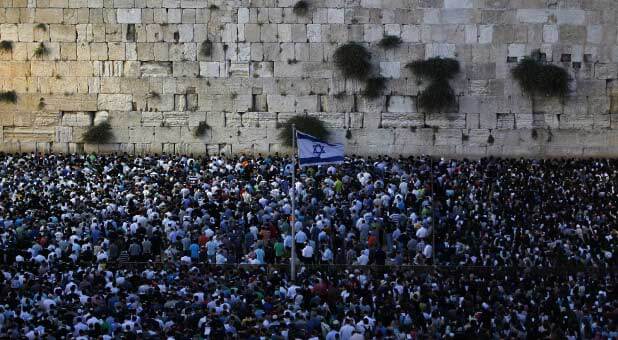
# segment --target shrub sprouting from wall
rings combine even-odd
[[[457,104],[455,94],[453,90],[446,80],[439,81],[432,81],[424,90],[419,93],[418,100],[419,106],[430,112],[438,112],[445,109],[453,107]]]
[[[531,95],[541,95],[553,97],[556,96],[560,97],[565,96],[568,92],[569,80],[569,76],[566,70],[558,66],[542,62],[539,57],[524,57],[511,71],[513,78],[517,80],[523,91]]]
[[[292,125],[295,124],[296,129],[301,132],[311,135],[321,140],[327,140],[330,134],[323,122],[319,118],[315,117],[300,115],[298,115],[293,117],[284,123],[279,134],[279,139],[281,143],[289,147],[292,147]]]
[[[34,51],[33,55],[35,56],[33,57],[41,58],[45,56],[49,55],[50,52],[43,42],[41,42]]]
[[[369,76],[371,69],[371,62],[370,64],[371,55],[369,51],[363,46],[357,43],[352,42],[338,47],[334,54],[334,62],[338,69],[340,69],[346,77],[360,79],[365,79]]]
[[[0,41],[0,52],[11,52],[13,49],[13,45],[12,41],[7,40],[4,40]]]
[[[435,57],[424,60],[417,60],[406,65],[406,67],[410,68],[417,76],[434,80],[447,80],[451,79],[460,72],[459,62],[456,59]]]
[[[17,101],[17,95],[15,91],[0,91],[0,102],[12,103],[16,103]]]
[[[113,134],[111,126],[108,122],[102,122],[96,125],[90,126],[82,136],[83,142],[91,144],[104,144],[109,142],[113,139]]]
[[[392,35],[387,35],[382,38],[379,44],[379,46],[385,49],[393,49],[399,47],[400,44],[401,46],[402,40],[400,37]]]
[[[381,77],[374,77],[366,80],[366,84],[365,89],[363,93],[367,98],[372,99],[379,98],[377,97],[381,96],[386,86],[385,87],[386,82],[385,78]]]
[[[297,1],[293,8],[293,12],[298,16],[303,16],[307,14],[309,8],[309,4],[308,2],[304,0]]]
[[[419,93],[418,100],[419,106],[431,112],[439,112],[452,107],[457,104],[455,93],[448,81],[456,76],[460,71],[460,66],[457,60],[449,58],[442,58],[436,57],[425,60],[420,60],[409,63],[406,67],[410,68],[417,76],[430,79],[430,84],[424,90]]]
[[[206,132],[210,129],[210,127],[206,122],[202,121],[201,123],[200,121],[194,132],[194,136],[198,138],[205,136]]]
[[[213,45],[211,41],[210,40],[206,40],[202,42],[200,48],[200,55],[204,57],[210,57],[212,54]]]

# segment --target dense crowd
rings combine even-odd
[[[0,155],[0,262],[3,276],[0,286],[0,337],[20,338],[159,338],[164,336],[178,338],[228,336],[251,339],[270,338],[314,338],[333,339],[481,337],[494,338],[588,338],[617,337],[618,305],[614,289],[618,232],[618,160],[531,160],[517,159],[447,160],[421,157],[397,158],[350,158],[342,165],[296,169],[291,159],[279,156],[194,158],[187,156],[71,155]],[[288,264],[293,244],[302,267],[296,280],[291,280],[283,264]],[[437,269],[418,271],[419,267],[381,267],[385,265],[438,265]],[[296,210],[292,211],[291,192],[296,196]],[[297,180],[290,184],[293,170]]]

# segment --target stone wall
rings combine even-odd
[[[615,0],[309,0],[309,10],[304,16],[293,13],[294,0],[0,0],[0,40],[12,41],[12,50],[0,52],[0,90],[18,92],[17,104],[0,103],[0,151],[87,152],[263,153],[285,151],[277,137],[279,124],[297,114],[318,115],[333,131],[333,140],[345,142],[347,152],[365,154],[430,154],[471,156],[495,155],[566,156],[618,155],[618,50]],[[458,104],[450,113],[427,113],[418,107],[416,97],[425,84],[404,67],[408,62],[435,56],[455,57],[464,71],[451,83],[457,94]],[[539,48],[550,61],[567,69],[572,78],[570,95],[565,99],[535,98],[533,102],[512,79],[509,72],[517,60]],[[332,54],[339,45],[351,41],[363,42],[372,53],[375,69],[388,79],[385,95],[371,101],[362,95],[363,83],[346,79],[333,67]],[[82,135],[90,125],[107,120],[114,128],[113,144],[91,145],[82,143]],[[399,35],[404,43],[398,48],[386,51],[377,45],[384,35]],[[211,125],[205,137],[195,138],[192,132],[202,120]],[[212,41],[212,55],[201,52],[203,41]],[[34,56],[42,41],[49,53],[43,56]]]

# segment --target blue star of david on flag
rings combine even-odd
[[[343,144],[332,144],[318,139],[310,135],[297,131],[296,134],[299,162],[301,166],[307,166],[338,163],[342,163],[344,160],[344,148]]]
[[[316,157],[320,158],[321,154],[325,153],[324,146],[320,144],[314,144],[313,147],[313,154],[317,156]]]

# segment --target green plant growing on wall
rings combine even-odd
[[[41,42],[38,47],[34,50],[34,54],[33,55],[38,58],[41,58],[45,56],[49,55],[50,52],[43,42]]]
[[[13,49],[13,42],[8,40],[3,40],[1,41],[0,42],[0,52],[11,52]]]
[[[371,56],[370,52],[363,46],[357,43],[352,42],[343,45],[337,48],[334,54],[334,62],[336,66],[346,77],[360,79],[366,79],[369,75],[371,70],[371,66],[370,62]]]
[[[194,131],[194,135],[196,138],[200,138],[204,136],[205,136],[206,132],[210,129],[210,126],[204,121],[201,122],[200,121],[197,127],[196,127]]]
[[[200,55],[204,57],[210,57],[212,54],[213,45],[211,41],[210,40],[206,40],[202,42],[200,48]]]
[[[111,126],[108,122],[102,122],[96,125],[90,126],[82,136],[82,140],[86,143],[93,144],[104,144],[109,142],[113,139],[113,134]]]
[[[458,61],[454,59],[434,57],[426,60],[418,60],[405,65],[416,75],[423,78],[428,78],[431,80],[428,86],[418,94],[418,102],[419,106],[431,112],[439,112],[452,107],[457,104],[455,93],[448,81],[456,76],[460,71],[460,66]]]
[[[457,60],[450,58],[433,57],[426,60],[418,60],[407,64],[406,67],[412,70],[413,73],[420,77],[427,78],[434,80],[450,80],[460,72],[459,62]]]
[[[372,99],[379,98],[377,97],[381,96],[386,86],[386,82],[385,78],[381,77],[374,77],[366,80],[366,86],[363,93],[367,98]]]
[[[566,70],[561,67],[541,61],[538,52],[530,56],[524,57],[511,71],[513,78],[517,80],[523,91],[531,95],[541,95],[551,97],[563,97],[568,93],[569,81],[569,76]]]
[[[297,1],[293,8],[293,13],[297,15],[298,16],[303,16],[307,14],[309,8],[309,4],[308,2],[304,0]]]
[[[150,91],[148,95],[148,98],[156,100],[159,100],[161,98],[160,94],[156,91]]]
[[[16,103],[17,101],[17,95],[15,91],[0,91],[0,102],[12,103]]]
[[[400,46],[402,42],[402,40],[400,37],[392,35],[387,35],[383,37],[379,43],[379,46],[385,49],[392,49],[396,48]]]
[[[294,124],[297,130],[313,136],[321,140],[327,140],[330,134],[321,120],[316,117],[300,115],[296,115],[280,126],[282,129],[279,134],[279,139],[285,146],[292,147],[292,124]]]
[[[446,81],[436,81],[430,83],[424,90],[420,92],[417,99],[419,106],[431,112],[439,112],[446,109],[451,108],[457,104],[454,91]]]
[[[35,28],[42,31],[46,32],[47,30],[47,26],[45,24],[41,23],[40,23],[36,25]]]

